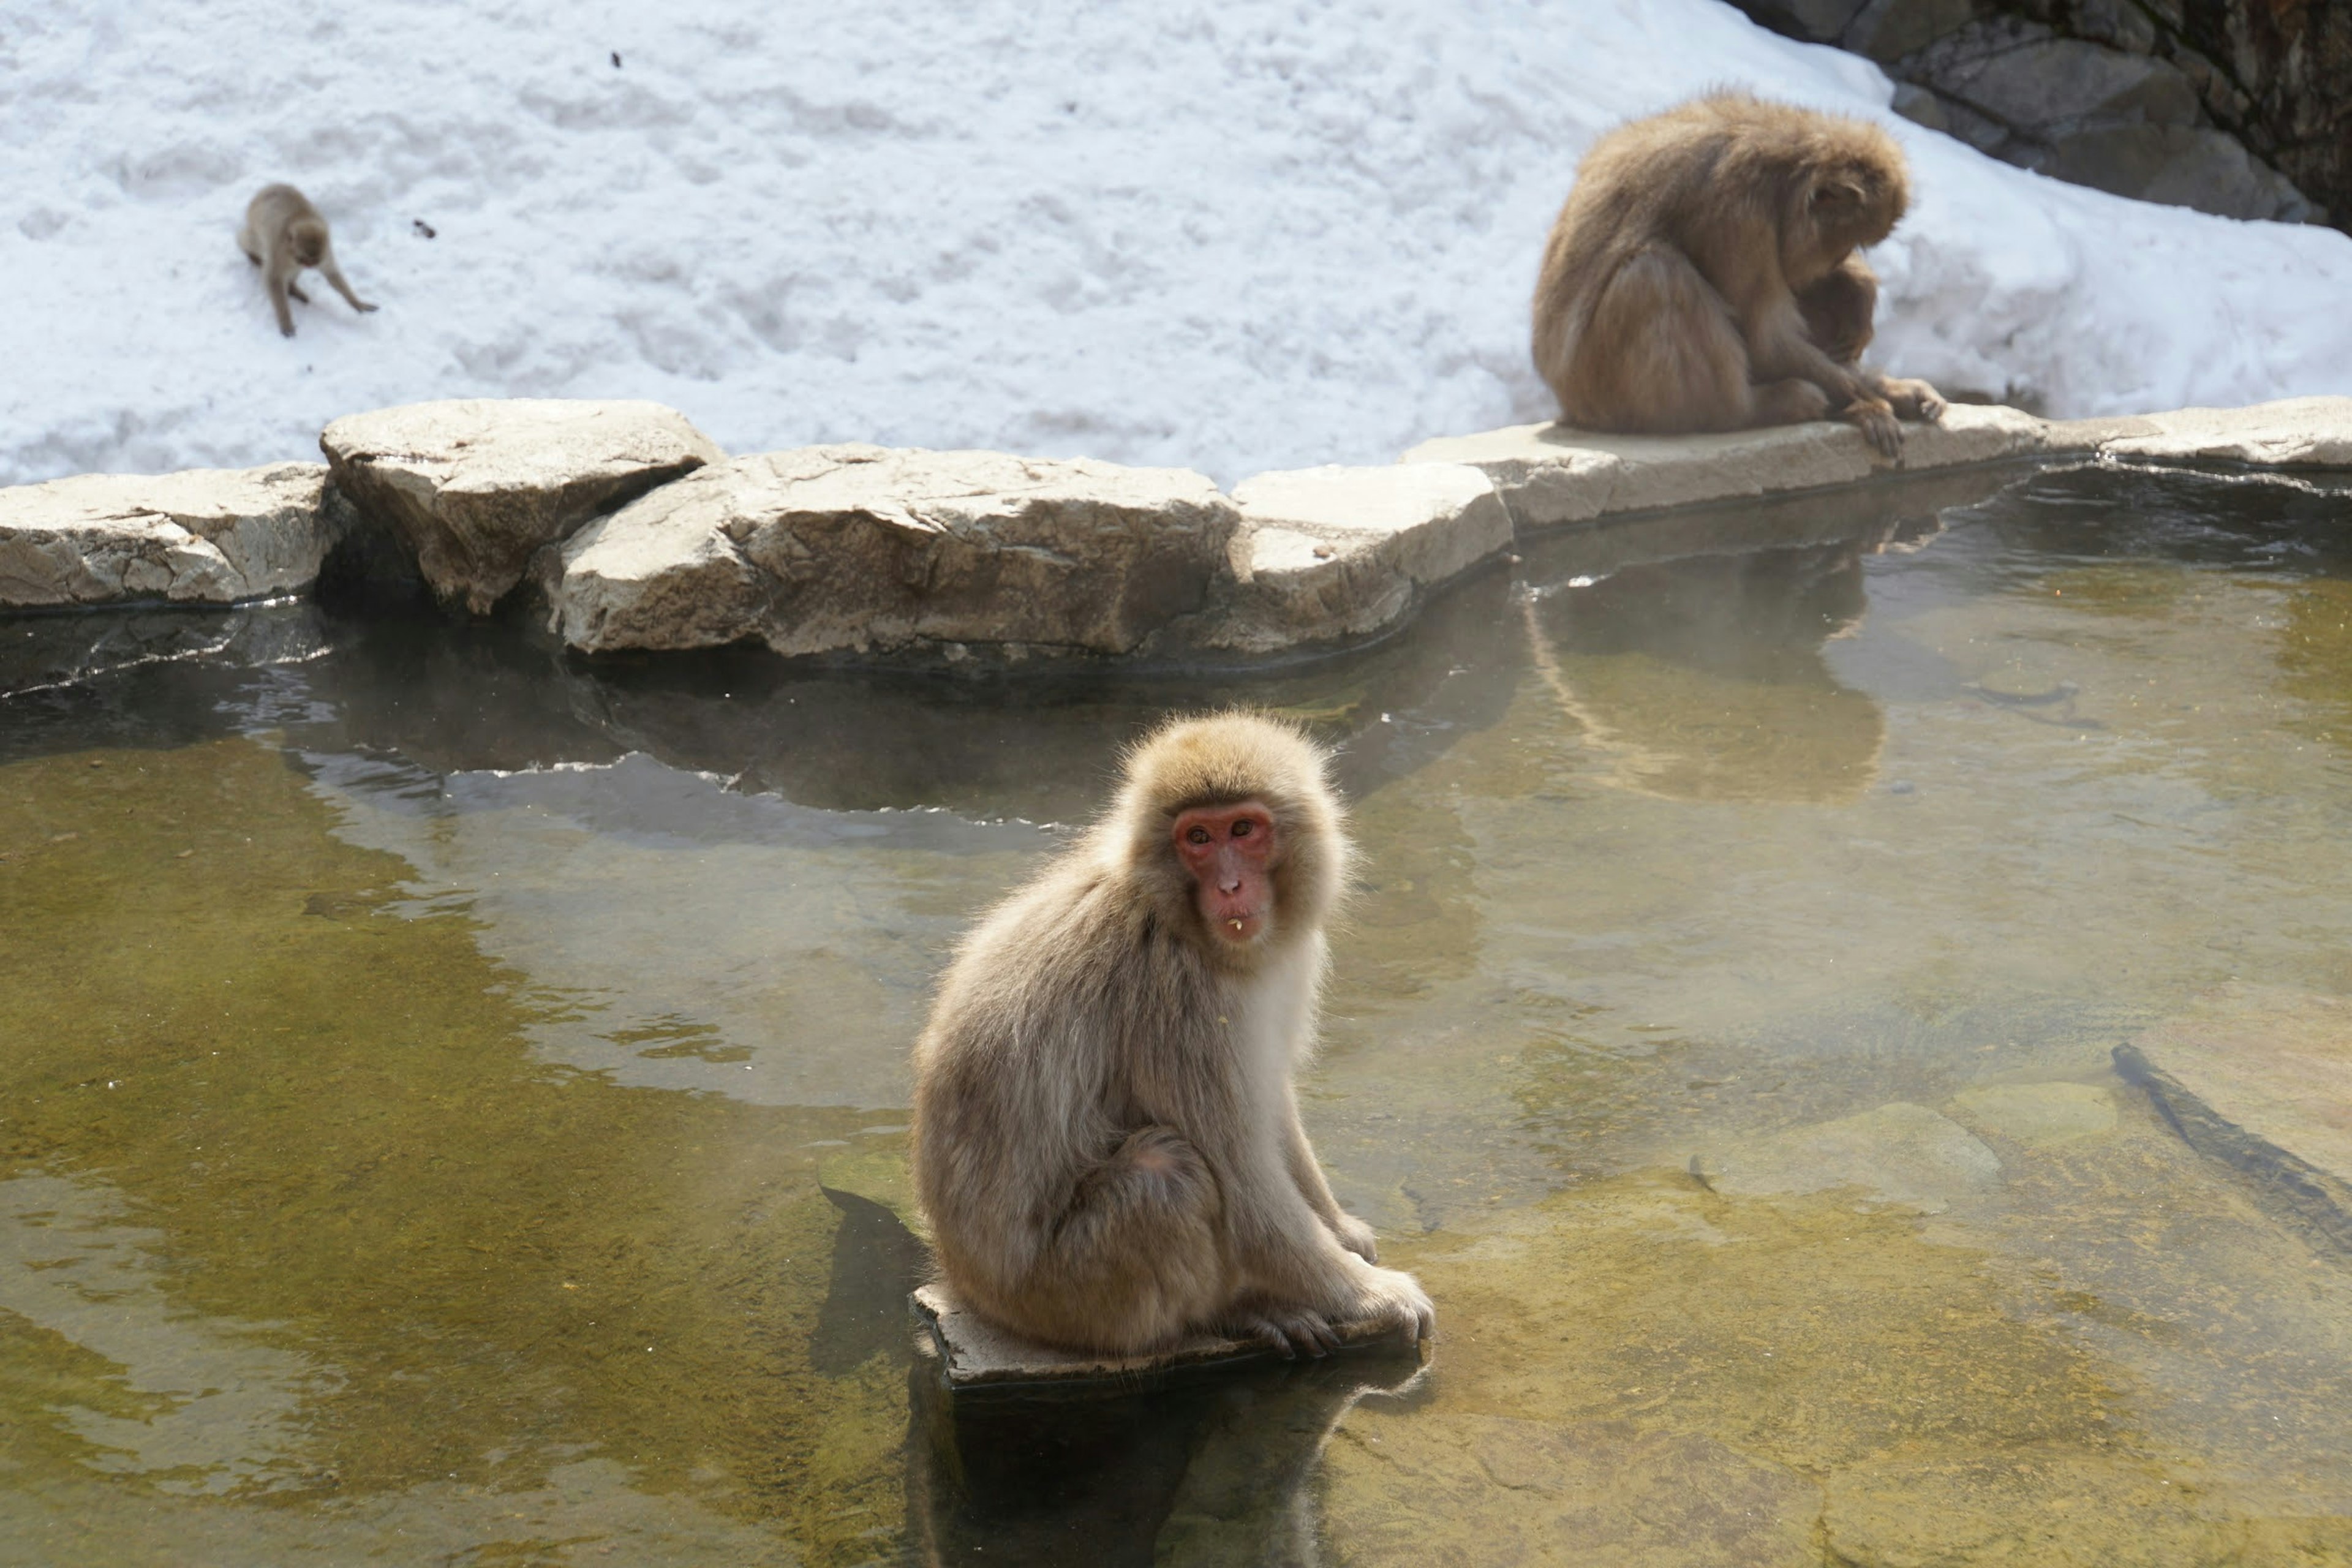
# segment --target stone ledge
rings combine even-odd
[[[919,1287],[908,1300],[922,1347],[937,1359],[941,1381],[952,1391],[1124,1394],[1190,1373],[1234,1364],[1287,1359],[1273,1340],[1196,1335],[1158,1354],[1120,1356],[1066,1352],[1038,1344],[1001,1329],[965,1308],[946,1286],[935,1283]],[[1418,1353],[1417,1341],[1410,1330],[1385,1321],[1332,1325],[1343,1352]]]
[[[1830,422],[1687,437],[1612,437],[1534,425],[1423,443],[1396,466],[1297,469],[1255,476],[1226,498],[1199,474],[1075,460],[840,445],[727,460],[678,414],[653,404],[499,400],[418,405],[337,420],[321,437],[332,473],[304,464],[150,477],[88,476],[0,492],[0,607],[69,607],[146,602],[225,605],[312,589],[324,570],[369,581],[417,568],[445,602],[486,611],[528,570],[564,640],[580,652],[707,647],[753,641],[790,656],[902,654],[943,660],[1258,658],[1362,642],[1405,624],[1435,590],[1539,533],[1578,538],[1580,524],[1625,518],[1652,554],[1719,549],[1720,520],[1684,509],[1773,497],[1832,495],[1874,478],[1947,471],[1957,485],[1970,465],[2039,458],[2352,469],[2352,398],[2301,398],[2255,406],[2046,423],[2009,408],[1956,405],[1938,426],[1910,425],[1899,459],[1884,463],[1852,427]]]
[[[1955,404],[1938,425],[1906,424],[1903,453],[1893,462],[1879,458],[1853,426],[1826,422],[1687,437],[1612,436],[1551,425],[1532,425],[1423,443],[1405,453],[1404,463],[1459,463],[1485,470],[1522,532],[1540,531],[1607,516],[1851,484],[1882,473],[1907,473],[2037,454],[2046,447],[2043,422],[2013,409]]]
[[[1131,653],[1149,634],[1204,604],[1239,518],[1207,479],[1181,469],[1133,468],[1086,459],[1028,459],[993,452],[945,452],[844,444],[737,458],[664,487],[583,530],[564,548],[550,590],[553,625],[569,646],[584,652],[709,647],[757,639],[783,655],[888,651],[914,645],[1034,645],[1108,656]]]
[[[2100,455],[2123,459],[2189,462],[2232,462],[2269,468],[2352,468],[2352,397],[2307,397],[2232,409],[2191,408],[2117,422],[2121,427],[2099,440]]]
[[[145,602],[223,605],[303,592],[312,584],[333,538],[320,518],[327,468],[316,464],[285,463],[241,470],[191,470],[162,475],[85,475],[0,491],[0,606],[75,606]]]
[[[1514,536],[1510,517],[1489,480],[1478,468],[1460,464],[1403,464],[1382,468],[1325,467],[1258,475],[1236,487],[1232,496],[1243,520],[1228,553],[1234,585],[1201,636],[1202,646],[1244,652],[1268,652],[1372,636],[1407,617],[1424,594],[1509,547]]]
[[[404,540],[427,584],[444,603],[483,616],[520,582],[535,551],[569,537],[592,518],[725,455],[677,412],[651,402],[477,398],[402,405],[336,419],[320,437],[338,485],[363,514]]]

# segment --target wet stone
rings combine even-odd
[[[1921,1105],[1895,1102],[1858,1115],[1806,1126],[1727,1150],[1720,1157],[1720,1170],[1706,1173],[1717,1188],[1735,1193],[1799,1194],[1850,1186],[1865,1189],[1878,1199],[1938,1214],[1956,1199],[1991,1185],[2000,1176],[2000,1162],[1984,1143],[1956,1122]]]
[[[1962,1092],[1951,1102],[1956,1115],[1979,1131],[2031,1146],[2047,1146],[2102,1136],[2113,1131],[2118,1120],[2113,1093],[2104,1088],[2076,1083],[2053,1083],[1984,1085]]]
[[[1282,1349],[1268,1337],[1236,1339],[1197,1334],[1158,1354],[1118,1356],[1068,1352],[1038,1344],[998,1327],[967,1309],[946,1286],[935,1283],[918,1288],[909,1300],[918,1329],[918,1347],[936,1358],[940,1378],[954,1391],[1082,1392],[1094,1385],[1106,1393],[1131,1393],[1140,1384],[1230,1365],[1286,1359]],[[1414,1343],[1410,1332],[1386,1321],[1333,1324],[1343,1352],[1412,1353]]]
[[[1822,1561],[1813,1539],[1821,1504],[1820,1488],[1791,1469],[1747,1456],[1709,1436],[1657,1432],[1625,1419],[1553,1424],[1494,1415],[1432,1414],[1404,1419],[1364,1412],[1347,1416],[1326,1451],[1326,1530],[1347,1547],[1347,1561],[1463,1564],[1572,1563],[1589,1568],[1613,1565],[1741,1564],[1745,1568],[1811,1567]]]

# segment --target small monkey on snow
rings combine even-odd
[[[1328,951],[1323,928],[1341,893],[1351,852],[1320,749],[1288,726],[1236,712],[1167,724],[1130,752],[1116,803],[1079,842],[987,916],[960,946],[915,1053],[914,1176],[945,1279],[970,1307],[1045,1344],[1105,1352],[1148,1352],[1198,1331],[1266,1334],[1293,1353],[1322,1354],[1338,1343],[1331,1324],[1378,1320],[1429,1334],[1433,1307],[1411,1275],[1377,1267],[1373,1232],[1337,1205],[1300,1121],[1291,1074],[1313,1048]]]
[[[1853,424],[1887,457],[1901,448],[1900,419],[1939,420],[1947,405],[1927,383],[1886,376],[1858,363],[1871,338],[1877,282],[1857,250],[1885,239],[1907,206],[1907,173],[1899,147],[1877,125],[1722,91],[1609,132],[1590,148],[1547,245],[1534,306],[1534,360],[1570,423],[1591,429],[1664,434],[1718,431],[1835,417]]]
[[[303,268],[317,268],[356,311],[369,312],[379,307],[359,299],[335,262],[327,222],[299,190],[289,184],[273,184],[263,188],[250,203],[237,242],[251,260],[264,268],[264,278],[282,335],[289,337],[296,333],[288,298],[310,303],[297,280]]]

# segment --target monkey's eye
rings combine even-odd
[[[1212,840],[1212,835],[1203,827],[1195,825],[1186,835],[1188,842],[1196,845],[1208,845]]]
[[[1255,825],[1246,818],[1235,823],[1232,829],[1233,836],[1236,837],[1248,836],[1253,830]]]

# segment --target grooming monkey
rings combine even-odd
[[[1351,853],[1321,751],[1288,726],[1239,713],[1168,723],[1130,752],[1116,803],[1077,844],[985,917],[958,950],[915,1053],[913,1166],[944,1277],[967,1304],[1009,1329],[1048,1344],[1111,1353],[1148,1352],[1197,1331],[1267,1334],[1293,1355],[1333,1349],[1332,1323],[1374,1320],[1431,1331],[1434,1309],[1411,1275],[1379,1268],[1370,1227],[1339,1209],[1299,1120],[1291,1073],[1313,1047],[1327,950],[1323,926],[1339,899]]]
[[[1534,306],[1534,362],[1559,400],[1564,422],[1596,430],[1666,433],[1721,431],[1836,416],[1857,426],[1878,451],[1892,457],[1901,447],[1899,418],[1939,419],[1947,405],[1927,383],[1886,377],[1858,364],[1871,336],[1877,280],[1855,251],[1885,238],[1906,209],[1908,175],[1898,146],[1877,126],[1724,91],[1611,131],[1589,150],[1547,245]]]
[[[302,268],[316,268],[357,312],[370,312],[379,308],[358,298],[335,262],[327,222],[301,192],[290,184],[274,184],[264,187],[250,203],[237,242],[251,260],[264,268],[264,279],[282,335],[291,337],[296,332],[288,298],[310,303],[297,280]]]

